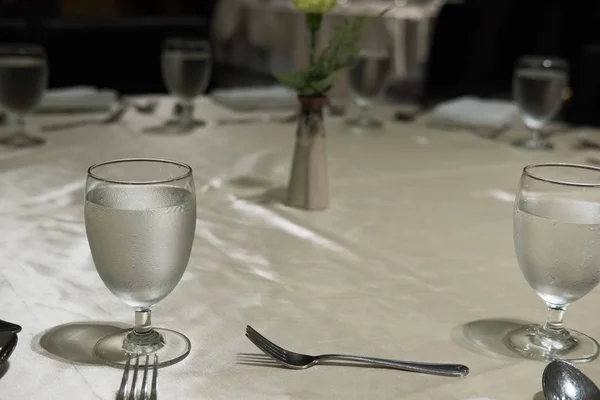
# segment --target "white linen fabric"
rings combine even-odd
[[[388,125],[386,133],[375,137],[345,134],[341,119],[327,119],[331,205],[325,212],[305,212],[285,207],[278,201],[287,180],[294,137],[294,125],[264,123],[208,127],[180,137],[144,134],[141,129],[163,122],[174,105],[165,98],[153,117],[130,113],[118,124],[52,132],[45,147],[20,151],[0,149],[0,318],[23,325],[18,346],[0,377],[0,400],[114,399],[122,371],[98,364],[91,352],[96,339],[133,321],[133,312],[106,289],[94,269],[85,235],[83,201],[86,168],[94,162],[123,157],[156,157],[177,159],[193,166],[198,194],[197,232],[189,267],[175,291],[154,308],[153,323],[183,332],[192,340],[192,353],[181,363],[159,370],[159,399],[227,399],[264,400],[367,399],[442,400],[491,399],[532,400],[541,389],[543,363],[521,359],[502,345],[502,335],[519,321],[543,321],[544,304],[527,285],[517,266],[512,245],[512,197],[523,165],[536,161],[583,161],[584,154],[570,151],[568,134],[557,137],[557,151],[534,154],[511,148],[506,141],[487,141],[464,132],[445,132],[427,128],[425,119],[411,124]],[[239,353],[260,353],[243,335],[248,323],[282,346],[309,353],[336,352],[409,360],[465,363],[472,371],[465,379],[436,377],[393,370],[322,365],[303,371],[243,363]],[[596,290],[568,310],[567,325],[600,338],[600,325],[594,315],[600,295]],[[205,99],[198,100],[197,115],[211,120],[237,115]],[[600,363],[594,362],[581,367],[598,380]],[[394,110],[381,107],[374,112],[389,121]],[[50,116],[32,116],[32,124],[45,124]]]

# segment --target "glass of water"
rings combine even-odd
[[[174,133],[184,133],[206,124],[205,120],[194,119],[193,115],[195,99],[207,90],[211,78],[212,66],[210,43],[206,40],[186,38],[170,38],[163,43],[162,58],[162,70],[164,83],[169,92],[176,97],[180,110],[176,120],[167,121],[168,131]]]
[[[561,359],[576,362],[588,362],[598,357],[599,347],[596,341],[583,333],[564,328],[563,317],[568,305],[580,299],[594,289],[600,281],[600,168],[569,164],[538,164],[529,166],[523,170],[515,202],[514,215],[514,244],[519,265],[526,280],[549,307],[545,325],[531,325],[521,327],[507,334],[508,343],[516,350],[527,357],[547,361]]]
[[[144,354],[157,353],[160,365],[171,365],[185,358],[189,353],[191,345],[189,339],[182,334],[168,329],[154,328],[151,323],[151,310],[153,306],[170,294],[185,273],[193,244],[196,222],[196,202],[194,184],[191,168],[185,164],[173,161],[155,159],[122,159],[93,165],[88,171],[84,211],[87,236],[96,270],[104,283],[110,291],[135,311],[135,328],[112,334],[101,339],[95,347],[95,353],[99,358],[112,365],[124,365],[128,354]]]
[[[383,128],[383,122],[373,117],[369,113],[374,100],[381,95],[389,78],[392,64],[392,57],[388,50],[363,50],[356,56],[354,66],[348,71],[347,75],[350,92],[354,101],[360,109],[359,115],[347,120],[347,125],[360,130],[376,130]]]
[[[26,115],[33,111],[40,102],[47,85],[48,75],[46,56],[44,49],[40,46],[33,44],[9,44],[0,46],[0,107],[17,117],[18,128],[16,132],[0,138],[0,145],[15,148],[38,146],[46,142],[43,138],[30,135],[26,132],[25,121]]]
[[[513,144],[518,147],[531,150],[545,150],[552,149],[553,145],[543,137],[543,129],[558,113],[568,92],[568,81],[569,71],[568,64],[565,60],[557,58],[528,56],[518,59],[513,79],[513,86],[514,96],[520,111],[523,122],[532,133],[531,137],[515,141]]]

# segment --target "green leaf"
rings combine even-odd
[[[298,91],[302,89],[305,85],[306,78],[304,73],[301,71],[297,72],[289,73],[273,73],[274,77],[282,83],[282,84]]]

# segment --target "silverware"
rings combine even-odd
[[[139,359],[139,355],[132,356],[130,353],[125,365],[120,387],[115,400],[157,400],[157,388],[158,366],[158,357],[155,353],[152,369],[151,388],[148,387],[148,372],[150,365],[150,356],[146,354],[146,359],[143,368],[143,373],[141,386],[137,389],[137,378],[140,367]],[[129,369],[132,368],[132,378],[129,384]],[[131,365],[132,360],[135,360],[133,367]]]
[[[234,125],[254,123],[271,123],[269,122],[278,123],[291,123],[296,121],[298,117],[298,113],[294,113],[294,114],[283,116],[267,114],[262,114],[262,115],[243,118],[223,118],[217,120],[217,125]]]
[[[118,102],[110,109],[108,114],[102,118],[79,120],[75,121],[63,122],[40,127],[42,131],[52,131],[76,128],[87,125],[99,124],[99,125],[117,122],[123,117],[129,106],[129,103],[125,102]]]
[[[273,343],[260,334],[250,326],[246,327],[246,337],[261,350],[276,361],[285,366],[292,369],[305,369],[311,367],[320,362],[327,361],[344,361],[355,362],[363,364],[368,364],[414,372],[455,377],[461,377],[465,376],[470,372],[467,366],[459,364],[447,364],[414,362],[400,361],[376,358],[358,356],[335,354],[327,354],[315,356],[297,353],[285,349]]]
[[[158,106],[159,102],[157,99],[148,99],[150,100],[134,101],[130,101],[130,105],[132,105],[135,110],[141,114],[153,114]]]
[[[22,329],[22,327],[16,324],[6,321],[0,320],[0,332],[7,331],[15,333],[19,333]]]
[[[17,345],[18,341],[18,337],[16,333],[6,331],[4,332],[0,332],[0,366],[2,366],[8,359]]]
[[[544,370],[542,378],[543,393],[544,393],[546,400],[600,400],[600,391],[596,385],[582,372],[570,363],[560,360],[555,360],[548,364]]]

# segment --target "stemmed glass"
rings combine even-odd
[[[375,130],[383,128],[383,122],[372,117],[369,113],[373,102],[383,91],[388,80],[392,63],[392,59],[389,51],[383,50],[362,50],[355,58],[355,65],[349,70],[347,75],[350,91],[354,101],[360,109],[359,115],[347,120],[347,125],[360,130]]]
[[[559,112],[567,91],[569,70],[567,61],[558,58],[527,56],[520,58],[517,62],[513,80],[513,86],[514,96],[519,108],[523,122],[532,133],[532,137],[514,141],[513,146],[531,150],[546,150],[554,148],[551,142],[543,138],[543,129]]]
[[[527,357],[548,361],[559,359],[585,363],[598,357],[599,347],[596,340],[580,332],[564,328],[563,319],[567,306],[584,296],[596,287],[600,281],[600,168],[569,164],[538,164],[529,166],[523,170],[515,202],[514,221],[514,244],[519,265],[527,282],[546,303],[548,307],[547,322],[543,325],[530,325],[521,327],[507,334],[508,343],[516,350]]]
[[[46,142],[43,138],[29,135],[26,131],[25,122],[25,116],[31,112],[40,102],[47,84],[48,77],[46,55],[43,47],[33,44],[9,44],[0,46],[0,106],[17,117],[18,129],[15,133],[0,138],[0,144],[8,147],[19,148],[38,146]]]
[[[186,269],[193,244],[196,222],[196,205],[194,184],[191,168],[185,164],[173,161],[155,159],[123,159],[105,162],[91,166],[88,171],[85,200],[85,223],[88,240],[96,269],[107,288],[135,311],[135,327],[103,337],[95,346],[95,354],[107,363],[114,365],[124,365],[128,353],[141,354],[157,353],[161,366],[173,364],[188,356],[191,345],[189,339],[182,334],[171,330],[151,327],[151,308],[167,296],[177,285]]]
[[[206,40],[186,38],[173,38],[164,40],[162,54],[162,65],[163,79],[168,90],[177,99],[180,109],[177,120],[167,121],[168,133],[185,133],[197,127],[205,126],[206,121],[193,118],[194,104],[195,98],[206,91],[209,84],[212,70],[212,61],[210,43]]]

